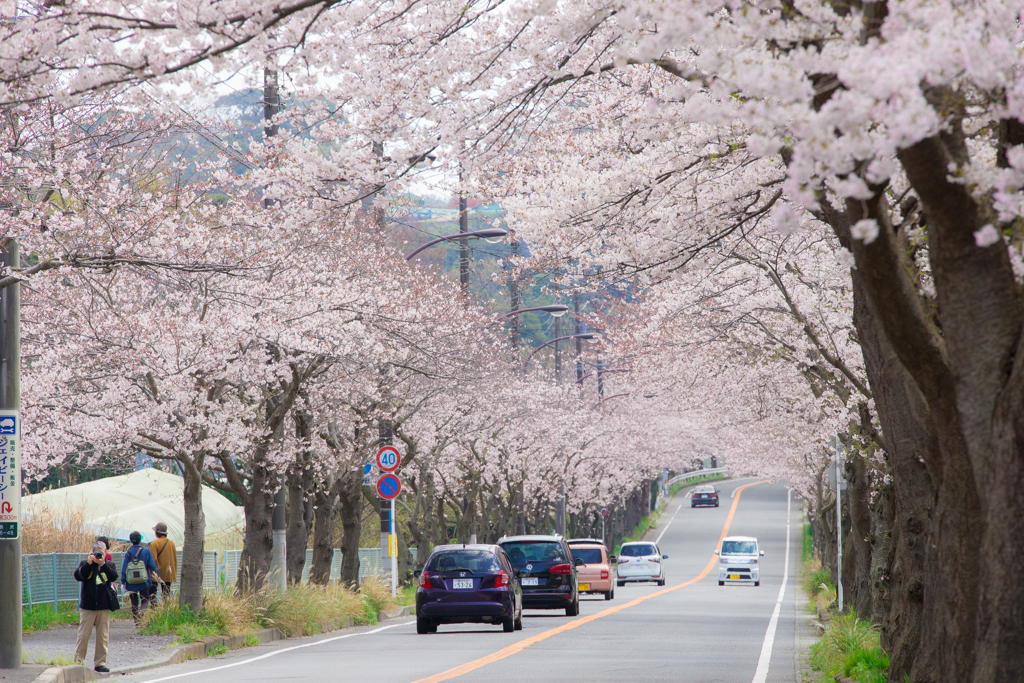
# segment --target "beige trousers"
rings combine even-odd
[[[96,630],[96,637],[94,657],[94,667],[106,664],[109,639],[110,610],[90,610],[80,609],[80,624],[77,637],[75,661],[84,663],[87,653],[91,634],[94,626]]]

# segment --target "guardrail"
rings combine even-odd
[[[728,474],[730,470],[726,467],[698,470],[678,475],[672,478],[666,483],[666,487],[669,488],[678,483],[711,475],[720,474]]]

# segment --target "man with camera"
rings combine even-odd
[[[91,551],[74,572],[74,578],[81,583],[80,604],[80,625],[77,638],[75,661],[84,662],[93,628],[97,629],[94,656],[94,670],[101,673],[109,672],[106,662],[109,640],[109,628],[110,612],[120,607],[112,585],[119,577],[113,563],[105,558],[106,547],[102,542],[96,542]]]

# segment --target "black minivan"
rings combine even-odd
[[[524,535],[500,538],[498,543],[508,555],[520,583],[524,608],[538,609],[565,609],[567,617],[579,615],[578,579],[576,568],[583,560],[575,560],[564,537],[552,535]]]

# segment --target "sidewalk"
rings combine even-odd
[[[106,664],[114,675],[153,668],[238,648],[253,644],[253,640],[261,644],[284,639],[284,635],[276,629],[266,629],[249,634],[226,637],[212,636],[195,643],[185,644],[175,643],[175,635],[153,636],[139,634],[132,619],[112,619],[110,623],[108,655]],[[93,672],[94,632],[84,665],[72,665],[77,637],[77,624],[23,634],[23,652],[26,663],[17,671],[0,670],[0,683],[73,683],[92,680],[106,676]],[[353,621],[349,616],[321,625],[321,633],[354,627]],[[406,606],[392,611],[378,613],[378,623],[411,614],[411,607]]]
[[[175,640],[175,635],[158,636],[140,635],[132,619],[111,618],[110,627],[107,666],[112,669],[154,660],[160,657]],[[78,628],[76,624],[23,634],[22,649],[27,662],[52,666],[71,663],[74,657]],[[95,630],[91,637],[85,664],[91,670],[93,662],[95,639]]]

